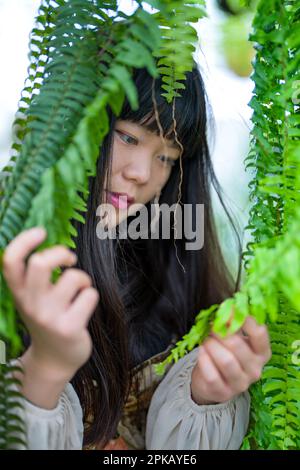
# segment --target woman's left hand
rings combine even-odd
[[[264,325],[259,325],[252,316],[248,316],[240,331],[223,339],[212,333],[210,337],[206,339],[200,347],[196,364],[192,372],[191,389],[192,399],[199,405],[222,403],[231,399],[236,395],[246,391],[252,383],[260,379],[264,364],[268,362],[272,355],[267,327]],[[243,336],[242,330],[249,336]]]

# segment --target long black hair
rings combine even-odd
[[[235,283],[224,261],[217,235],[211,204],[211,190],[215,189],[232,225],[238,236],[232,220],[222,200],[221,189],[214,172],[207,141],[207,99],[202,78],[198,67],[195,62],[192,70],[186,74],[185,87],[175,101],[175,114],[177,138],[183,147],[181,158],[177,160],[169,178],[161,193],[159,203],[176,204],[181,184],[181,204],[204,204],[204,247],[199,250],[185,250],[185,236],[175,239],[173,228],[170,239],[114,239],[100,240],[96,233],[97,220],[96,209],[104,200],[104,176],[110,177],[113,132],[117,117],[108,109],[110,129],[104,140],[99,153],[96,177],[90,177],[85,224],[73,220],[78,233],[75,239],[78,260],[77,267],[88,272],[100,294],[100,299],[88,327],[93,343],[92,355],[86,364],[78,370],[72,381],[81,403],[84,414],[84,422],[91,423],[85,428],[84,445],[96,444],[101,448],[114,437],[129,391],[133,367],[166,348],[175,332],[179,337],[188,332],[200,310],[231,296],[238,287],[240,279],[240,268]],[[139,109],[134,111],[126,98],[119,118],[146,126],[149,131],[159,134],[160,130],[154,111],[152,85],[163,135],[175,139],[173,112],[173,103],[168,104],[162,94],[161,79],[153,79],[146,69],[136,69],[132,75],[138,91]]]

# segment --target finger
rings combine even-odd
[[[251,381],[256,381],[260,378],[262,369],[261,364],[257,357],[254,353],[251,348],[247,343],[247,338],[241,336],[237,333],[226,338],[222,338],[216,335],[213,335],[216,340],[230,351],[231,351],[238,361],[242,369]]]
[[[93,313],[98,303],[99,299],[99,293],[94,287],[90,287],[83,290],[76,298],[68,310],[64,315],[64,320],[69,322],[72,317],[72,321],[76,321],[76,326],[80,328],[83,327],[87,327],[89,320]]]
[[[83,271],[79,269],[74,269],[70,268],[62,274],[52,290],[53,294],[67,306],[71,303],[72,300],[78,292],[88,287],[92,287],[92,281],[89,275]]]
[[[270,345],[269,334],[266,325],[259,325],[256,321],[254,317],[248,316],[242,328],[248,335],[250,345],[254,352],[259,355],[262,356],[265,361],[269,360],[272,354]]]
[[[235,333],[239,336],[246,340],[248,340],[248,336],[244,330],[242,329],[244,328],[241,328]]]
[[[248,388],[249,384],[249,380],[246,374],[241,367],[237,359],[232,352],[215,339],[211,338],[204,343],[206,349],[212,360],[226,384],[230,386],[234,390],[241,391]]]
[[[206,384],[207,392],[216,394],[215,398],[219,401],[224,399],[224,397],[229,397],[231,393],[231,389],[229,387],[224,381],[222,377],[208,353],[206,349],[204,342],[202,345],[201,353],[198,358],[198,368],[201,375],[201,382],[203,385]],[[206,398],[210,398],[208,395]]]
[[[10,242],[6,248],[3,257],[3,272],[9,286],[13,286],[17,289],[22,287],[25,281],[25,274],[26,268],[25,259],[28,255],[31,252],[45,239],[47,231],[42,227],[35,227],[31,229],[23,231]]]
[[[72,266],[76,261],[76,255],[63,246],[56,246],[40,252],[35,253],[29,257],[25,282],[27,288],[32,290],[32,292],[37,291],[44,291],[48,289],[53,285],[51,282],[51,275],[53,270],[59,266]]]

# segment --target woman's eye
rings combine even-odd
[[[169,164],[167,165],[174,166],[175,164],[175,160],[169,157],[167,157],[163,155],[159,157],[160,161],[164,164]]]
[[[136,140],[130,136],[119,131],[117,131],[121,139],[126,143],[134,143],[132,144],[136,143]],[[131,138],[131,142],[127,140],[126,142],[126,138],[130,140]]]
[[[116,130],[116,131],[121,139],[123,141],[128,144],[132,144],[136,145],[137,143],[136,139],[135,139],[128,135],[118,130]],[[158,157],[165,167],[166,166],[168,165],[172,167],[175,165],[176,161],[173,159],[172,158],[162,155]]]

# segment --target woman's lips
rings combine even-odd
[[[107,192],[107,196],[108,202],[112,204],[115,207],[121,209],[127,209],[134,201],[134,199],[125,194],[111,192],[109,191],[105,191]]]

